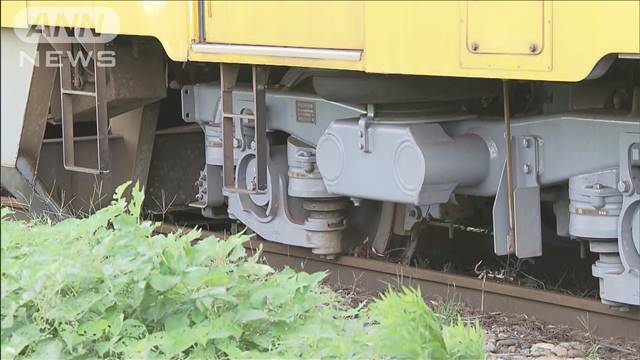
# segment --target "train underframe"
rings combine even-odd
[[[571,84],[527,81],[368,74],[347,71],[227,64],[169,62],[157,43],[147,39],[120,37],[106,47],[116,53],[116,66],[105,70],[94,66],[96,62],[74,66],[63,61],[61,67],[32,66],[21,78],[29,83],[23,100],[11,105],[24,113],[24,122],[11,129],[19,138],[14,164],[3,164],[2,190],[27,200],[35,210],[64,214],[89,213],[108,202],[108,193],[127,178],[141,181],[147,191],[146,210],[164,216],[175,210],[196,209],[206,218],[224,221],[237,220],[266,240],[304,247],[323,257],[335,257],[366,241],[375,254],[385,254],[393,238],[406,240],[403,261],[410,261],[421,224],[428,221],[483,226],[493,233],[495,254],[526,258],[542,256],[542,243],[551,239],[571,245],[584,240],[598,257],[591,270],[600,283],[600,299],[614,308],[625,309],[640,307],[640,59],[618,59],[590,79]],[[43,53],[56,47],[45,42],[30,50]],[[69,46],[69,51],[86,51],[86,45]]]

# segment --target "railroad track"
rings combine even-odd
[[[313,254],[309,250],[261,240],[251,240],[244,245],[254,252],[261,245],[267,263],[275,268],[280,269],[285,266],[309,272],[328,271],[327,283],[341,287],[356,288],[361,294],[372,295],[385,290],[390,285],[404,285],[421,288],[422,292],[428,299],[439,298],[456,300],[488,313],[498,311],[508,313],[525,314],[529,317],[555,325],[565,325],[584,330],[601,337],[623,337],[637,340],[640,336],[640,308],[624,312],[611,309],[597,300],[570,296],[553,292],[500,283],[488,280],[482,280],[466,276],[406,266],[379,260],[347,256],[341,256],[334,260],[323,259]],[[158,232],[167,233],[182,229],[173,225],[163,224],[158,228]],[[202,231],[201,237],[214,236],[224,239],[225,233]]]
[[[497,312],[524,314],[532,318],[556,325],[564,325],[587,330],[595,335],[603,337],[624,337],[636,340],[640,337],[640,308],[625,312],[613,310],[597,300],[570,296],[552,292],[499,283],[488,280],[484,281],[476,278],[407,266],[379,260],[347,256],[341,256],[333,261],[318,257],[306,249],[260,240],[252,239],[244,245],[254,252],[261,245],[265,259],[272,267],[279,269],[288,266],[295,269],[309,272],[328,271],[327,283],[345,288],[356,288],[360,294],[373,295],[385,290],[390,285],[403,285],[421,288],[423,294],[428,298],[454,299],[487,313]],[[11,199],[2,197],[2,206],[9,206],[20,212],[26,212],[25,207]],[[163,224],[155,231],[163,233],[188,230],[171,224]],[[202,230],[201,237],[216,236],[223,239],[227,234]]]

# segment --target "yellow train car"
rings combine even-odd
[[[128,179],[139,180],[146,188],[145,208],[149,216],[184,213],[218,221],[242,223],[267,240],[310,248],[318,255],[332,257],[366,244],[376,253],[389,258],[391,241],[404,243],[399,262],[412,263],[417,243],[425,240],[424,223],[483,227],[492,234],[494,253],[525,258],[543,256],[543,243],[567,248],[587,244],[598,257],[591,274],[599,279],[601,301],[621,309],[640,306],[640,2],[634,1],[38,1],[2,1],[2,190],[27,201],[33,210],[59,213],[90,212],[104,205],[114,187]]]
[[[59,1],[54,4],[48,1],[2,1],[2,27],[25,28],[32,25],[43,25],[94,28],[97,32],[151,37],[159,40],[171,61],[224,62],[354,70],[376,73],[522,79],[557,81],[579,81],[585,79],[607,55],[640,53],[640,4],[635,1],[443,1],[414,2],[390,1],[160,1]]]

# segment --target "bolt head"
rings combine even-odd
[[[527,138],[523,138],[522,143],[525,148],[530,148],[532,144],[531,139]]]
[[[240,147],[240,143],[239,139],[235,138],[233,140],[233,146],[234,148],[238,148]]]
[[[529,50],[531,53],[535,53],[538,50],[537,45],[538,44],[533,43],[529,45]]]
[[[522,169],[525,174],[529,174],[531,171],[531,165],[527,163],[523,165],[523,169]]]
[[[627,193],[631,191],[631,184],[629,181],[625,180],[621,180],[618,184],[618,191],[620,191],[622,193]]]
[[[472,42],[470,45],[470,50],[474,52],[479,50],[479,44],[476,42]]]
[[[359,149],[362,150],[364,149],[364,144],[360,143],[359,145]]]
[[[252,141],[250,145],[250,146],[252,150],[256,150],[256,142],[254,141]]]
[[[306,173],[310,173],[313,172],[314,168],[315,168],[313,163],[308,163],[306,164],[305,164],[303,169]]]

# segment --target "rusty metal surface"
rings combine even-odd
[[[138,181],[143,188],[146,188],[150,165],[156,136],[160,107],[160,102],[155,102],[144,106],[142,111],[136,144],[135,160],[133,161],[132,180]]]
[[[163,50],[153,42],[144,40],[118,36],[118,40],[106,45],[105,50],[115,53],[115,66],[105,68],[107,81],[105,85],[102,100],[107,104],[109,116],[114,117],[167,97],[165,78],[165,58]],[[95,99],[85,96],[75,96],[73,100],[74,123],[95,121]],[[61,95],[59,86],[53,90],[54,95],[52,102],[50,119],[52,123],[59,124],[61,120],[60,103]],[[81,76],[85,84],[82,90],[92,90],[93,88],[88,80],[89,74],[81,71]]]
[[[2,167],[1,177],[3,187],[14,196],[18,197],[22,201],[29,204],[31,210],[35,212],[47,212],[60,213],[61,209],[57,205],[49,196],[44,185],[37,177],[37,168],[40,161],[41,150],[46,124],[46,120],[56,76],[57,69],[45,65],[46,53],[52,49],[50,45],[41,42],[38,46],[38,64],[33,69],[24,116],[24,121],[19,139],[18,154],[14,167]]]
[[[98,175],[79,172],[65,171],[63,161],[63,146],[62,139],[57,138],[53,139],[44,139],[37,170],[37,175],[46,190],[46,194],[52,198],[57,204],[69,214],[89,214],[110,203],[114,189],[130,178],[130,170],[126,161],[112,161],[112,166],[109,173]],[[95,167],[97,163],[97,149],[95,136],[76,137],[75,136],[75,160],[77,164]],[[128,155],[122,136],[111,135],[109,139],[110,145],[110,152],[112,159],[126,159]]]
[[[204,134],[198,126],[179,127],[157,130],[148,175],[145,199],[145,208],[153,214],[162,214],[170,210],[193,210],[189,205],[196,197],[198,189],[194,184],[199,178],[200,170],[205,166],[204,139]]]
[[[364,294],[375,295],[391,286],[402,285],[420,287],[426,299],[436,298],[453,299],[488,313],[498,311],[508,313],[525,314],[531,318],[555,325],[565,325],[588,331],[595,335],[605,337],[622,337],[636,339],[640,336],[640,313],[638,309],[626,312],[612,310],[597,300],[570,296],[562,294],[489,281],[484,281],[471,277],[406,266],[378,260],[346,256],[342,256],[335,260],[322,259],[312,254],[310,250],[259,240],[251,240],[245,245],[252,250],[261,246],[267,263],[278,269],[288,266],[295,269],[309,272],[328,271],[327,281],[331,284],[349,288],[354,287]],[[157,230],[161,232],[175,231],[177,227],[170,225],[163,225]],[[226,235],[222,233],[203,231],[201,237],[213,235],[222,238]]]

